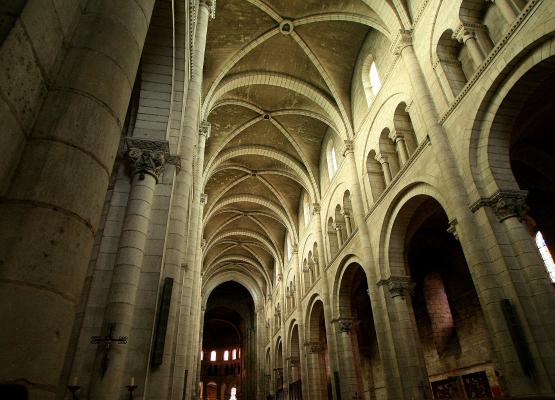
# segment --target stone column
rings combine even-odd
[[[353,325],[353,319],[338,318],[340,319],[335,320],[337,328],[336,332],[339,338],[340,345],[338,347],[339,358],[342,360],[342,368],[340,372],[340,377],[342,398],[348,399],[352,399],[355,393],[361,394],[361,390],[358,386],[358,382],[355,367],[354,351],[351,334]]]
[[[324,351],[323,345],[319,342],[308,342],[304,344],[307,349],[309,370],[308,372],[309,380],[308,384],[309,388],[309,400],[316,400],[323,399],[323,392],[327,390],[325,387],[325,382],[322,382],[323,376],[321,369],[320,353]]]
[[[351,216],[349,212],[345,210],[342,210],[341,212],[344,217],[345,221],[346,231],[347,238],[349,238],[352,234],[352,229]]]
[[[386,314],[387,306],[387,302],[383,295],[374,290],[370,290],[369,292],[376,331],[376,335],[384,372],[385,383],[389,399],[403,398],[399,386],[399,380],[401,380],[400,372],[396,364],[395,355],[395,350],[392,337],[392,332],[389,321]],[[376,274],[376,270],[371,243],[371,239],[365,217],[365,213],[354,155],[354,146],[351,140],[346,140],[344,146],[344,154],[346,165],[346,175],[354,178],[353,183],[350,188],[353,216],[357,226],[360,237],[360,249],[364,265],[362,265],[366,275],[369,288],[374,288],[378,280]]]
[[[407,399],[418,398],[431,398],[431,393],[423,392],[428,386],[428,376],[425,365],[424,360],[419,351],[418,340],[418,333],[412,321],[406,298],[410,293],[413,287],[410,276],[390,276],[389,278],[378,281],[377,285],[383,292],[384,297],[389,298],[387,302],[390,316],[390,325],[391,329],[394,333],[393,338],[395,350],[395,358],[402,377],[400,387],[403,393],[403,398]]]
[[[29,389],[31,398],[54,398],[69,341],[77,303],[80,298],[95,234],[99,221],[111,171],[121,135],[121,131],[155,0],[147,0],[140,2],[123,0],[122,4],[98,0],[90,0],[79,19],[70,42],[65,44],[65,52],[57,74],[43,90],[49,93],[37,116],[33,129],[27,133],[27,141],[11,183],[4,190],[0,210],[0,300],[1,304],[0,321],[12,321],[0,334],[0,347],[3,351],[0,369],[0,383],[20,382]]]
[[[472,59],[476,68],[482,64],[485,57],[478,43],[475,30],[476,28],[473,24],[461,23],[456,31],[453,35],[453,38],[464,44],[468,49]]]
[[[438,115],[430,92],[412,46],[412,40],[410,31],[400,31],[393,48],[395,54],[401,55],[404,67],[410,80],[415,101],[429,136],[433,153],[441,171],[447,200],[452,207],[453,216],[457,221],[457,230],[486,319],[496,355],[495,359],[503,373],[509,371],[511,360],[514,360],[515,349],[510,346],[501,346],[510,333],[500,311],[500,302],[508,295],[514,296],[521,302],[527,302],[525,293],[519,294],[522,283],[500,282],[496,274],[484,274],[483,269],[490,266],[491,260],[480,239],[482,235],[470,210],[470,202],[443,127],[438,123]],[[522,395],[526,392],[530,394],[538,390],[538,386],[522,379],[511,379],[506,383],[514,394]],[[552,353],[551,345],[547,345],[546,341],[532,341],[528,335],[531,347],[542,348],[538,357],[551,357]],[[536,307],[528,307],[529,312],[522,317],[528,320],[537,318]],[[555,382],[553,369],[546,368],[549,372],[552,387]],[[538,326],[536,332],[544,331],[547,336],[551,334]],[[543,360],[537,363],[539,369],[543,369]]]
[[[384,178],[386,186],[389,185],[392,179],[392,176],[390,167],[387,156],[386,156],[382,154],[378,154],[377,156],[376,154],[376,159],[380,164],[382,168],[382,171],[384,175]]]
[[[132,326],[147,236],[155,187],[159,177],[163,172],[165,162],[169,155],[168,143],[164,141],[154,141],[145,139],[127,138],[128,155],[132,171],[132,180],[128,202],[107,302],[104,318],[104,327],[114,323],[114,336],[131,336]],[[129,345],[120,345],[112,346],[109,353],[109,364],[104,376],[94,376],[91,390],[92,398],[106,399],[120,397],[125,391],[124,375],[127,362],[128,347],[133,345],[134,337],[129,337]],[[99,367],[104,357],[103,349],[98,350],[95,366]]]
[[[407,146],[403,134],[397,131],[394,134],[393,139],[396,145],[397,150],[399,155],[399,160],[401,164],[401,166],[405,164],[409,158],[408,153]]]
[[[333,333],[333,328],[331,324],[332,316],[330,295],[329,292],[329,283],[326,268],[324,241],[322,226],[320,204],[314,202],[312,209],[313,215],[315,219],[315,233],[318,249],[318,257],[315,261],[315,267],[317,270],[319,265],[319,274],[321,282],[321,294],[323,302],[327,343],[327,348],[330,364],[332,388],[335,394],[335,381],[333,378],[333,372],[338,370],[340,363],[337,357],[337,342],[336,337]]]
[[[191,56],[191,73],[186,100],[185,114],[183,118],[182,134],[178,152],[181,158],[181,165],[182,171],[176,175],[168,231],[164,269],[170,276],[181,277],[179,285],[176,289],[176,305],[169,320],[168,328],[173,325],[172,335],[168,335],[167,347],[173,349],[168,355],[173,361],[166,361],[158,368],[167,370],[166,374],[170,379],[163,381],[158,387],[159,393],[168,392],[170,385],[177,394],[183,392],[185,370],[191,366],[186,363],[187,348],[186,344],[189,337],[184,334],[184,327],[188,327],[191,309],[191,298],[193,287],[193,266],[187,264],[187,244],[190,240],[189,234],[190,214],[189,205],[192,201],[190,195],[193,178],[193,150],[198,140],[198,132],[205,49],[209,16],[214,16],[215,4],[210,0],[200,0],[198,10],[195,36]],[[189,370],[188,379],[192,377]]]
[[[485,0],[495,4],[499,9],[501,13],[510,26],[515,20],[518,16],[518,12],[514,7],[511,0]]]
[[[338,244],[338,249],[342,249],[340,248],[342,247],[344,242],[343,235],[342,227],[340,223],[336,223],[335,222],[334,227],[336,231],[336,236]]]

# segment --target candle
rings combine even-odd
[[[135,378],[133,377],[131,377],[130,384],[130,386],[134,386],[135,384]]]
[[[78,378],[79,377],[75,376],[74,375],[73,382],[72,386],[78,386]]]

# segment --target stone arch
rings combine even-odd
[[[384,171],[386,184],[389,184],[394,177],[396,176],[400,169],[400,164],[395,145],[391,138],[391,132],[389,128],[384,128],[380,134],[379,141],[379,154],[377,155],[379,160],[382,165]]]
[[[377,159],[377,155],[375,150],[370,150],[366,159],[366,173],[368,177],[368,180],[372,197],[372,201],[375,203],[385,189],[386,185],[385,177],[383,171],[382,167],[380,163]]]
[[[397,148],[397,151],[401,164],[405,164],[408,159],[414,153],[418,146],[418,142],[413,123],[409,113],[407,110],[407,104],[404,102],[400,102],[395,109],[393,119],[393,125],[394,129],[392,132],[392,136]]]
[[[212,291],[221,284],[226,282],[233,281],[242,285],[247,289],[251,296],[255,305],[255,307],[263,303],[264,296],[263,295],[263,291],[252,277],[248,274],[235,272],[227,272],[219,273],[203,281],[202,290],[202,306],[205,307]]]
[[[435,55],[434,68],[438,76],[443,92],[450,103],[456,98],[466,84],[468,79],[463,70],[462,65],[459,59],[462,46],[463,45],[453,38],[453,31],[449,28],[439,38],[435,51]]]
[[[379,258],[380,272],[382,277],[395,276],[405,276],[406,272],[404,262],[404,240],[409,221],[415,210],[425,199],[432,198],[439,203],[451,220],[454,215],[443,195],[433,186],[428,183],[422,182],[418,182],[401,190],[392,202],[384,220],[380,237],[380,249]]]

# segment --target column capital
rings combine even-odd
[[[137,138],[130,137],[126,138],[127,156],[131,164],[133,171],[133,175],[139,174],[139,180],[143,180],[146,173],[156,178],[157,183],[160,176],[163,174],[166,162],[170,158],[169,151],[169,145],[167,141],[163,141]]]
[[[343,156],[346,157],[350,154],[354,154],[354,145],[352,140],[346,140],[344,141]]]
[[[412,31],[410,30],[400,29],[391,45],[390,50],[394,55],[398,56],[401,54],[403,49],[409,46],[412,46]]]
[[[333,322],[337,323],[338,328],[341,333],[350,333],[352,329],[354,321],[352,318],[339,318],[333,321]]]
[[[204,136],[207,140],[210,136],[211,132],[211,123],[206,120],[202,120],[199,127],[199,135]]]
[[[314,354],[323,352],[325,348],[324,344],[321,342],[313,341],[309,341],[311,342],[306,342],[304,343],[305,347],[308,347],[309,353]]]
[[[208,195],[206,193],[202,193],[200,196],[200,204],[204,206],[207,204],[208,199]]]
[[[342,215],[346,218],[350,218],[351,214],[350,211],[343,209],[340,211],[341,215]]]
[[[199,2],[199,6],[206,6],[210,14],[210,18],[213,19],[215,18],[216,6],[216,0],[200,0]]]
[[[312,213],[313,215],[320,214],[321,210],[321,207],[319,203],[313,203],[312,206]]]
[[[377,282],[377,287],[386,286],[390,293],[392,298],[400,297],[404,298],[406,294],[411,292],[414,287],[411,277],[407,276],[391,276],[386,279],[382,279]]]
[[[334,227],[336,231],[342,231],[342,229],[343,229],[341,224],[339,223],[334,223]]]
[[[468,40],[476,37],[476,32],[480,30],[482,31],[486,29],[482,24],[465,22],[461,22],[452,34],[452,38],[462,43],[464,43]]]
[[[470,211],[475,212],[484,206],[491,207],[499,222],[502,222],[507,219],[515,217],[522,221],[528,210],[526,203],[526,198],[529,192],[520,190],[518,191],[498,191],[488,198],[481,198],[470,206]]]

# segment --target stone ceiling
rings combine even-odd
[[[387,31],[376,12],[368,4],[375,3],[379,9],[384,0],[223,0],[217,2],[216,18],[209,24],[203,84],[203,115],[212,125],[211,135],[206,144],[205,165],[205,192],[209,199],[204,209],[204,265],[205,277],[224,271],[242,272],[256,278],[264,291],[274,282],[275,268],[282,270],[284,263],[284,242],[287,230],[294,243],[298,240],[298,212],[303,190],[309,194],[311,204],[320,202],[319,167],[322,141],[330,128],[343,139],[352,137],[352,122],[350,96],[353,69],[363,42],[372,29]]]

